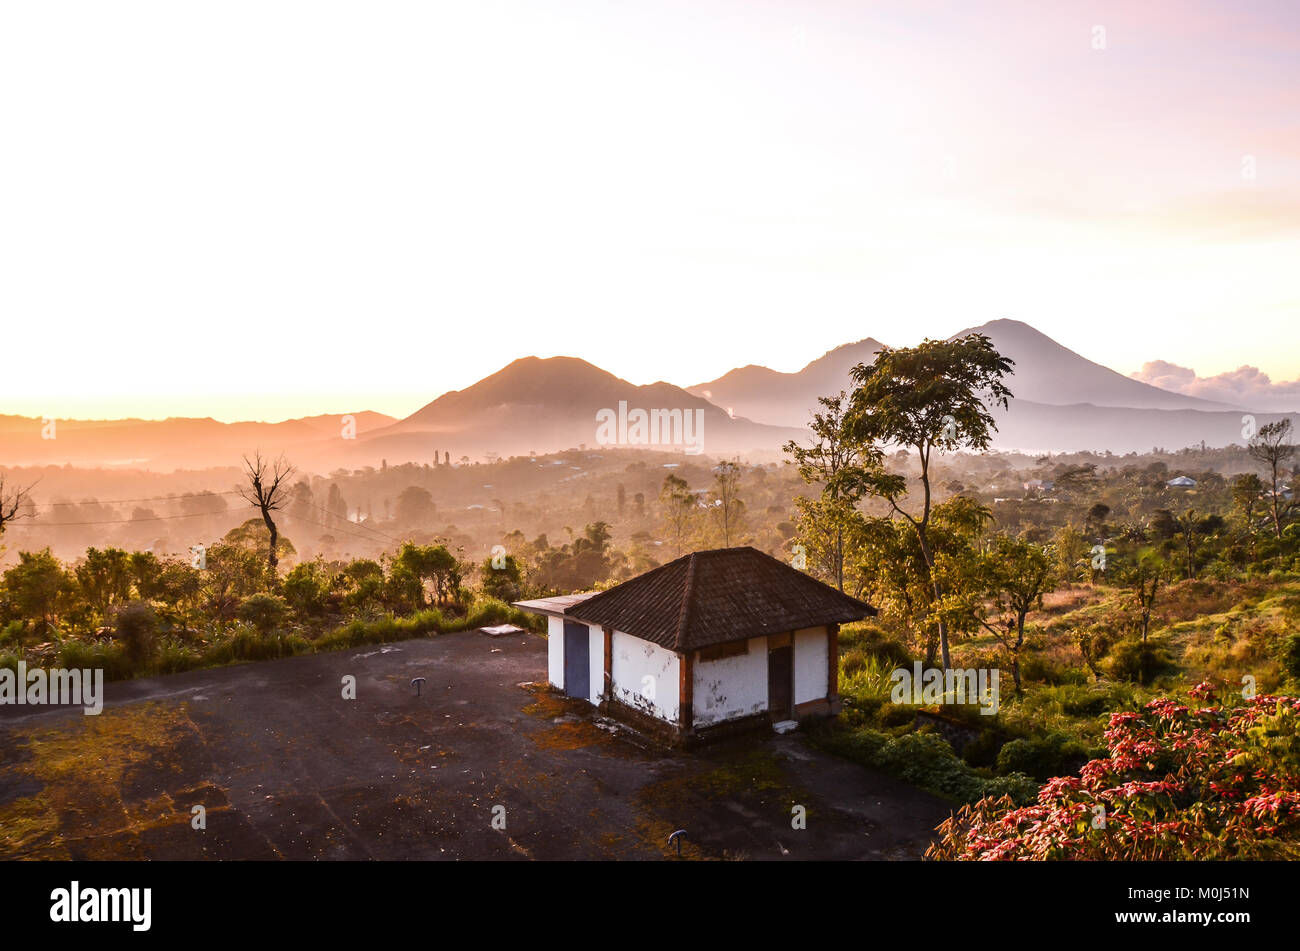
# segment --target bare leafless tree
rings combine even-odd
[[[0,474],[0,535],[2,535],[8,522],[21,518],[30,517],[35,513],[29,511],[25,511],[26,505],[30,498],[30,492],[36,483],[14,489],[6,490],[4,474]]]
[[[250,486],[246,489],[241,489],[240,494],[251,505],[259,509],[270,535],[268,564],[272,573],[276,572],[277,564],[278,530],[271,514],[290,500],[289,481],[296,469],[282,455],[271,464],[263,459],[258,450],[251,461],[247,456],[243,457]]]

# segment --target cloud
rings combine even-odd
[[[1146,362],[1140,371],[1131,374],[1132,378],[1168,390],[1199,398],[1216,401],[1251,410],[1270,412],[1293,412],[1300,408],[1300,380],[1274,383],[1269,376],[1257,367],[1244,365],[1235,370],[1208,377],[1199,377],[1193,369],[1161,360]]]

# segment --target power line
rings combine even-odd
[[[114,520],[67,522],[34,522],[34,517],[25,522],[17,520],[6,520],[5,525],[6,529],[13,527],[25,527],[34,525],[40,527],[86,526],[116,524],[126,524],[139,522],[189,518],[224,514],[211,512],[201,512],[162,516],[150,516],[146,517]]]
[[[122,519],[63,522],[28,522],[33,527],[54,527],[73,526],[77,527],[145,522],[209,516],[220,516],[228,513],[230,509],[216,511]],[[201,494],[186,496],[167,496],[80,502],[59,502],[41,503],[47,506],[96,505],[107,505],[154,501],[181,501],[187,498],[201,499],[205,497],[238,495],[243,496],[242,490],[215,492],[204,490]],[[401,539],[359,522],[353,522],[349,519],[327,509],[322,503],[304,502],[306,506],[320,510],[325,516],[347,522],[349,526],[362,529],[382,538],[400,544]],[[330,531],[339,531],[369,540],[377,540],[339,527],[313,521],[286,509],[285,513],[291,518],[307,522]],[[6,521],[6,527],[14,526],[15,521]],[[289,498],[286,502],[302,501]],[[39,512],[33,519],[41,518]]]
[[[62,506],[91,505],[108,505],[152,501],[184,501],[188,499],[200,499],[211,496],[225,496],[241,494],[239,489],[223,492],[212,492],[206,489],[202,492],[195,494],[163,496],[131,499],[101,500],[94,499],[85,501],[64,501],[33,503],[51,507]]]
[[[344,529],[332,526],[299,516],[295,516],[300,520],[317,526],[331,532],[336,531],[355,536],[371,542],[377,541],[374,538]],[[398,543],[400,540],[390,536],[384,536]],[[370,531],[377,531],[372,529]]]
[[[327,509],[319,503],[306,503],[311,507],[319,509],[326,515],[346,522],[350,525],[372,532],[389,540],[400,543],[402,540],[360,522],[353,522],[345,516],[341,516]],[[291,518],[295,518],[330,529],[329,525],[322,525],[300,516],[294,515],[291,511],[287,512]]]

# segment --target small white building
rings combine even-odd
[[[1187,488],[1194,487],[1198,484],[1195,480],[1185,476],[1179,476],[1166,482],[1166,487],[1177,488]]]
[[[605,712],[677,743],[717,733],[838,712],[838,625],[876,614],[873,608],[752,547],[694,552],[605,591],[518,602],[516,607],[549,617],[548,681],[570,696],[585,699]]]

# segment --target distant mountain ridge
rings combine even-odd
[[[1015,362],[1012,378],[1007,382],[1016,398],[1047,405],[1072,405],[1086,402],[1098,406],[1168,409],[1232,410],[1236,407],[1174,393],[1127,377],[1077,354],[1022,321],[999,319],[951,335],[950,340],[972,333],[986,334],[999,352]],[[754,419],[785,425],[806,425],[819,397],[850,389],[849,372],[857,363],[871,363],[883,345],[872,337],[833,349],[793,374],[753,365],[735,369],[714,380],[688,387],[689,391]]]
[[[597,415],[602,410],[659,410],[702,411],[703,419],[701,450],[712,455],[776,449],[787,440],[802,437],[803,430],[763,424],[738,416],[734,418],[714,403],[664,381],[637,386],[574,356],[543,358],[524,356],[466,389],[446,393],[401,421],[374,431],[358,442],[358,451],[401,457],[442,448],[454,455],[493,452],[506,456],[583,446],[597,448],[600,444]],[[667,451],[693,449],[684,442],[669,442],[666,433],[662,447]]]
[[[366,411],[345,416],[326,414],[272,423],[180,418],[161,420],[57,420],[55,438],[43,438],[44,420],[0,414],[0,462],[9,465],[134,466],[159,470],[240,465],[240,456],[255,449],[274,455],[284,451],[300,469],[324,472],[338,468],[439,460],[554,452],[577,447],[603,448],[600,413],[621,413],[619,433],[630,444],[717,457],[778,452],[787,440],[807,438],[806,426],[821,397],[849,389],[851,367],[872,361],[884,344],[868,337],[832,349],[792,374],[753,364],[734,369],[714,380],[684,388],[663,381],[637,386],[577,357],[522,357],[465,389],[444,393],[404,419]],[[1179,394],[1125,376],[1075,353],[1023,322],[1003,318],[959,333],[983,332],[1015,365],[1009,385],[1014,395],[1009,412],[999,410],[994,448],[1046,451],[1089,449],[1123,452],[1242,442],[1243,409]],[[637,410],[702,419],[702,439],[694,446],[685,438],[635,442]],[[1259,413],[1256,426],[1284,415]]]

